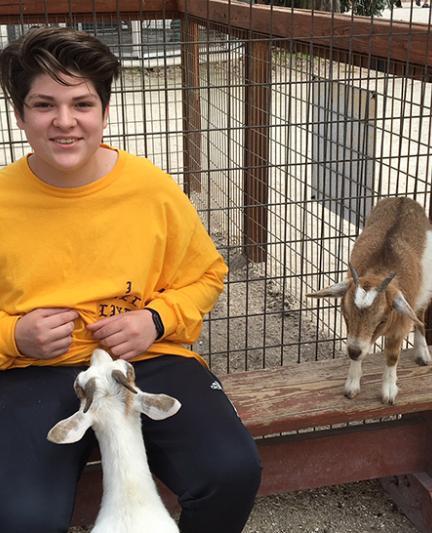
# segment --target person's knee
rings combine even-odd
[[[230,498],[247,500],[254,499],[259,487],[261,479],[261,464],[257,453],[246,454],[241,458],[234,458],[230,461],[228,452],[224,462],[220,464],[214,479],[213,486],[213,490],[218,491]]]
[[[231,453],[229,449],[218,457],[210,454],[208,463],[197,467],[200,471],[200,477],[195,487],[190,487],[188,494],[193,497],[207,501],[213,499],[216,501],[236,501],[239,505],[243,500],[247,506],[255,497],[261,480],[261,466],[259,457],[254,446],[249,450],[244,450],[241,456]]]
[[[261,476],[261,466],[257,453],[245,454],[242,458],[237,457],[227,449],[223,460],[212,461],[212,468],[201,469],[200,477],[180,498],[182,512],[179,523],[181,531],[188,533],[200,533],[204,531],[208,533],[238,533],[243,530],[253,506],[260,482]]]

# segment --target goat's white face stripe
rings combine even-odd
[[[354,303],[358,309],[364,309],[370,307],[374,301],[378,293],[376,289],[372,289],[366,292],[362,287],[357,287],[354,298]]]

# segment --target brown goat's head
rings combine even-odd
[[[385,276],[369,274],[360,277],[355,268],[350,265],[351,277],[344,281],[306,296],[316,298],[342,298],[341,307],[347,330],[347,351],[350,358],[354,360],[361,360],[367,355],[378,338],[389,333],[393,327],[400,327],[403,322],[410,321],[421,324],[413,310],[396,284],[392,282],[395,277],[395,273],[390,273]]]

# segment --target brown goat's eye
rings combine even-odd
[[[387,320],[381,320],[376,326],[374,331],[374,335],[378,335],[379,334],[379,330],[385,325],[386,321]]]

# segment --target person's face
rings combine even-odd
[[[70,85],[62,85],[45,73],[35,78],[25,99],[23,117],[16,113],[18,127],[24,130],[27,139],[33,150],[33,154],[30,159],[30,167],[41,179],[55,185],[72,186],[83,177],[87,182],[97,178],[97,167],[98,161],[97,154],[107,122],[108,108],[102,113],[102,103],[91,81],[65,76],[62,78]]]

